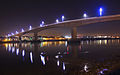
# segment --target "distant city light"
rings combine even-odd
[[[22,32],[24,32],[24,29],[22,29]]]
[[[87,14],[85,12],[83,15],[84,18],[87,18]]]
[[[29,26],[29,30],[32,30],[32,26]]]
[[[16,31],[16,34],[18,34],[18,31]]]
[[[14,35],[14,33],[11,33],[11,35]]]
[[[99,8],[99,15],[102,16],[103,14],[103,8]]]
[[[56,19],[56,23],[59,23],[59,21],[60,20]]]
[[[69,38],[68,39],[72,37],[70,36],[65,36],[65,38]]]
[[[64,21],[65,17],[63,15],[62,17],[62,21]]]
[[[8,34],[8,37],[12,35]]]

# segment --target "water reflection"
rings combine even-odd
[[[30,52],[30,60],[32,64],[33,62],[33,54],[34,53]]]
[[[120,44],[119,40],[97,40],[95,41],[82,41],[78,44],[67,44],[66,46],[66,42],[50,42],[32,43],[24,43],[6,44],[4,45],[6,50],[13,53],[16,52],[15,54],[18,56],[22,56],[25,63],[25,60],[30,63],[37,65],[39,65],[43,66],[48,69],[50,68],[55,71],[57,71],[59,68],[59,71],[64,73],[65,70],[65,74],[70,75],[103,75],[110,72],[112,68],[113,65],[118,63],[119,61],[118,60],[120,55],[119,52],[120,48]],[[48,72],[50,71],[52,70],[48,70]],[[19,57],[18,60],[20,59]],[[40,66],[39,68],[41,68]]]

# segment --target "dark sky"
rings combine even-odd
[[[56,18],[60,18],[62,16],[60,15],[65,15],[67,21],[68,20],[82,18],[83,13],[86,12],[87,12],[90,17],[98,16],[98,9],[99,7],[103,7],[104,9],[104,15],[107,15],[120,14],[120,0],[37,0],[39,1],[35,0],[2,0],[4,1],[0,1],[0,35],[2,35],[17,31],[21,31],[21,28],[29,28],[27,27],[31,24],[34,28],[35,27],[39,26],[40,21],[43,20],[48,24],[49,23],[54,23]],[[115,28],[120,28],[120,22],[119,22],[117,27]]]

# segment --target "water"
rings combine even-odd
[[[10,43],[0,44],[0,75],[107,75],[120,75],[120,40],[98,40],[94,41],[81,41],[80,43],[74,44],[69,44],[65,41],[51,42],[31,43]]]

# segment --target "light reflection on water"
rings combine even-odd
[[[102,75],[106,73],[108,73],[113,69],[114,65],[118,64],[118,62],[120,62],[118,59],[120,59],[120,53],[119,55],[120,49],[120,40],[96,40],[94,41],[82,41],[78,44],[67,44],[69,43],[62,41],[54,42],[50,42],[32,43],[9,43],[3,44],[7,52],[14,54],[16,54],[18,56],[17,60],[22,59],[18,57],[22,56],[23,58],[23,63],[26,61],[28,62],[26,63],[32,63],[31,65],[33,64],[38,65],[37,62],[40,65],[47,66],[47,68],[50,68],[55,71],[59,68],[56,67],[62,68],[58,70],[64,74],[69,75]],[[49,66],[53,66],[54,67],[49,67]],[[50,71],[52,70],[48,70],[48,72]],[[15,55],[13,56],[16,57]],[[22,61],[18,61],[21,62],[22,62]],[[12,57],[11,55],[10,57]],[[12,59],[11,61],[13,61]],[[60,75],[62,75],[61,73]]]

